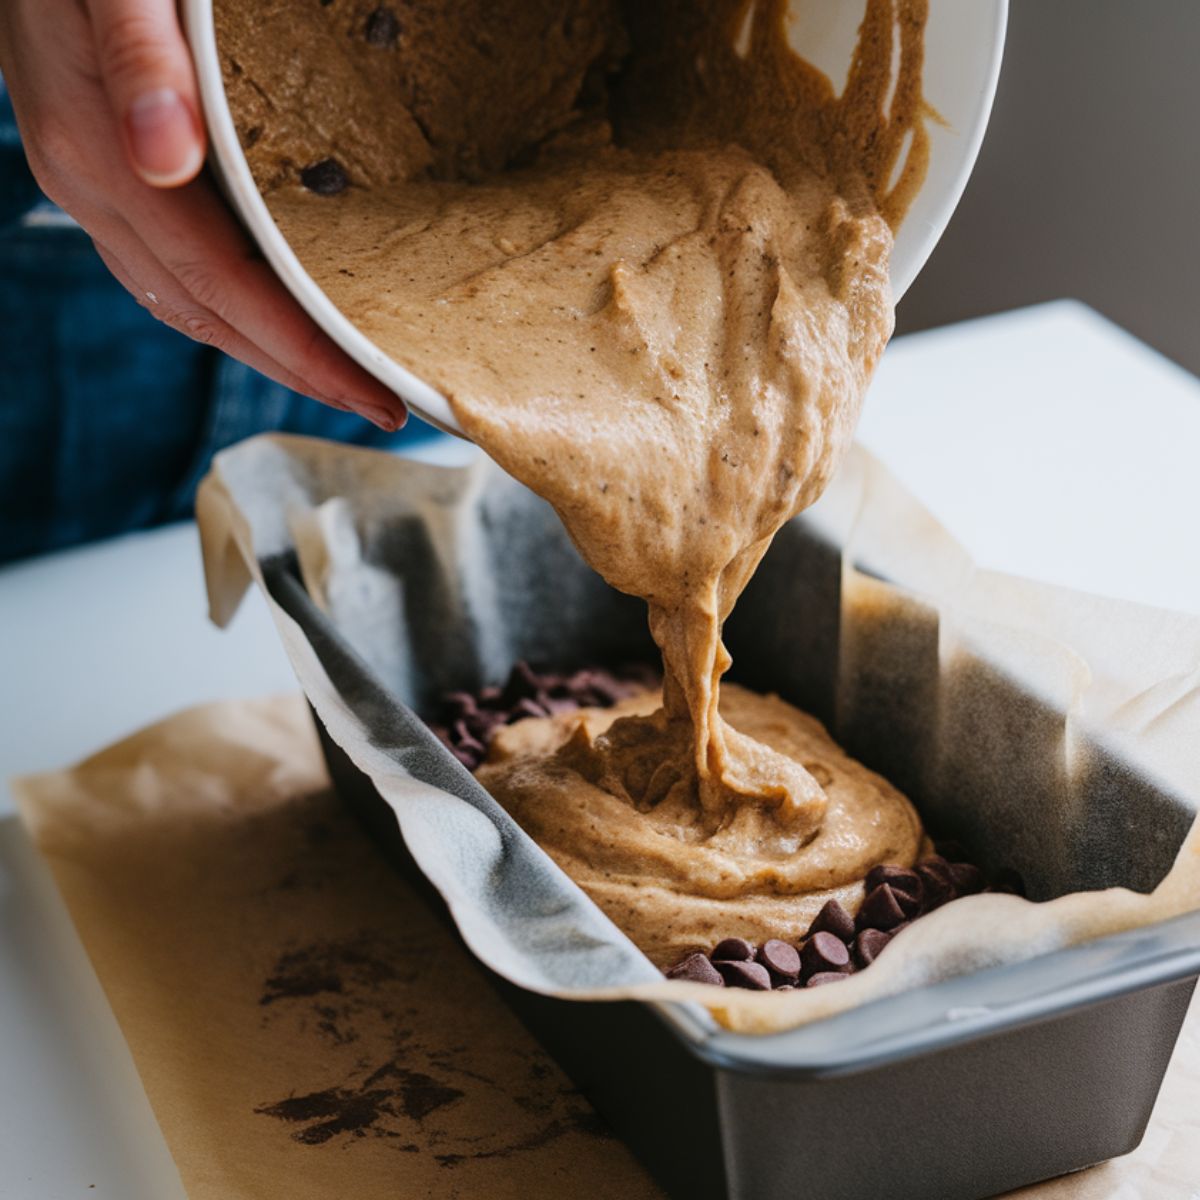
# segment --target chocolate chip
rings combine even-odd
[[[890,885],[885,883],[878,886],[868,893],[857,915],[856,924],[858,929],[873,928],[889,930],[904,920],[906,915]]]
[[[714,963],[721,961],[752,961],[755,956],[755,948],[751,943],[741,938],[731,937],[723,940],[712,950],[710,957]]]
[[[751,990],[770,990],[771,986],[770,976],[766,968],[756,962],[723,960],[715,963],[715,967],[722,977],[726,986]]]
[[[804,986],[809,988],[842,981],[848,977],[848,973],[838,972],[819,972],[809,977]]]
[[[844,941],[848,941],[853,938],[855,930],[854,918],[837,899],[830,899],[824,904],[809,928],[808,936],[821,932],[828,932]]]
[[[913,897],[918,905],[923,895],[923,883],[920,875],[913,869],[890,864],[882,864],[871,869],[866,876],[865,885],[868,892],[881,884],[886,883],[895,891],[904,892]]]
[[[464,766],[469,770],[474,771],[480,764],[483,756],[451,744],[448,748],[451,754]]]
[[[367,18],[364,33],[366,41],[374,47],[389,48],[395,45],[400,35],[400,23],[394,11],[390,8],[382,6],[373,11]]]
[[[854,945],[854,958],[859,967],[864,968],[871,964],[891,939],[892,935],[881,930],[872,928],[865,929],[857,935]]]
[[[507,723],[511,724],[528,717],[544,717],[548,715],[548,711],[534,700],[529,698],[523,698],[514,705],[507,718]]]
[[[801,966],[800,954],[793,945],[778,939],[768,939],[759,949],[756,956],[757,962],[766,967],[771,974],[774,981],[795,982],[799,975]]]
[[[961,895],[971,895],[982,891],[985,881],[982,871],[973,864],[964,862],[952,862],[949,866],[950,874],[957,891]]]
[[[450,732],[454,745],[468,752],[483,754],[485,746],[473,736],[465,721],[460,719],[452,724]]]
[[[667,978],[714,985],[723,986],[724,982],[720,973],[702,952],[693,952],[665,972]]]
[[[331,196],[338,194],[348,186],[348,179],[342,166],[335,159],[327,158],[302,169],[300,177],[303,186],[318,195]]]
[[[638,689],[635,684],[621,681],[608,672],[597,672],[592,681],[591,690],[606,706],[612,706],[636,693]]]
[[[844,970],[850,967],[849,952],[844,942],[830,932],[818,932],[810,937],[803,945],[800,955],[804,977],[823,972]]]
[[[935,909],[955,898],[957,893],[948,862],[939,856],[932,856],[916,864],[915,870],[922,879],[924,890],[924,906],[927,911]]]
[[[1023,897],[1027,894],[1026,886],[1023,878],[1020,873],[1011,868],[1003,868],[996,873],[992,883],[992,891],[1017,895]]]
[[[542,688],[541,681],[537,675],[525,661],[518,661],[512,668],[498,698],[500,704],[511,707],[521,700],[534,698]]]

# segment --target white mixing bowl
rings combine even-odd
[[[1002,53],[1008,0],[931,0],[925,43],[924,94],[946,124],[931,123],[930,169],[898,233],[891,263],[893,294],[898,300],[924,265],[955,209],[975,161],[992,106]],[[210,162],[236,212],[278,275],[305,310],[347,353],[404,400],[415,414],[444,430],[462,435],[446,397],[387,356],[340,312],[308,274],[280,232],[256,186],[238,140],[224,87],[213,22],[213,0],[182,0],[182,16],[196,66],[210,142]],[[788,34],[793,46],[837,83],[846,78],[864,6],[861,0],[792,0]]]

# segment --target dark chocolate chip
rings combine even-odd
[[[868,893],[857,915],[856,924],[859,930],[870,928],[889,930],[903,921],[906,915],[890,885],[885,883],[878,886]]]
[[[451,754],[464,766],[472,771],[479,765],[482,760],[481,756],[457,746],[448,746]]]
[[[818,972],[807,979],[804,986],[809,988],[842,981],[848,977],[848,973],[842,972]]]
[[[774,980],[794,982],[798,978],[801,966],[800,955],[794,946],[779,939],[768,939],[758,950],[756,960],[770,971]]]
[[[922,879],[918,872],[910,868],[889,864],[882,864],[871,869],[866,876],[865,885],[868,892],[881,884],[886,883],[896,892],[903,892],[913,898],[913,908],[919,906],[924,890]]]
[[[855,930],[854,919],[837,899],[830,899],[821,908],[808,930],[808,936],[821,932],[828,932],[844,941],[848,941],[853,938]]]
[[[955,898],[957,894],[949,864],[939,856],[934,856],[917,864],[915,869],[922,880],[924,887],[924,906],[929,912]]]
[[[453,717],[463,717],[478,712],[478,706],[474,696],[466,692],[453,692],[447,694],[444,699],[444,705],[447,712]]]
[[[755,948],[751,943],[742,938],[730,937],[719,942],[709,956],[714,963],[721,961],[752,961],[755,956]]]
[[[891,939],[892,935],[881,930],[872,928],[863,930],[856,938],[854,946],[854,959],[861,968],[865,968],[871,964]]]
[[[464,720],[457,720],[451,727],[451,736],[453,743],[461,749],[471,752],[484,753],[485,747],[483,743],[473,736]]]
[[[822,972],[847,970],[850,966],[849,952],[843,940],[828,932],[819,932],[809,937],[800,952],[803,973],[806,977]]]
[[[510,707],[522,699],[533,699],[542,688],[541,680],[528,664],[520,660],[514,664],[499,696],[500,704]]]
[[[327,158],[302,169],[299,175],[303,186],[316,194],[324,196],[333,196],[343,191],[348,185],[348,179],[342,166],[335,159]]]
[[[529,698],[523,698],[514,705],[507,718],[507,723],[511,724],[528,717],[544,717],[548,715],[548,711],[534,700]]]
[[[667,978],[720,986],[724,983],[720,973],[702,952],[693,952],[665,972]]]
[[[1026,886],[1023,878],[1020,873],[1011,868],[1002,868],[996,874],[992,883],[992,891],[1017,895],[1023,897],[1027,894]]]
[[[770,990],[771,986],[770,976],[766,968],[756,962],[723,960],[714,964],[727,986],[752,990]]]
[[[597,672],[593,679],[591,687],[592,692],[597,695],[606,706],[611,706],[635,694],[638,689],[635,684],[619,680],[609,672]]]
[[[400,23],[394,11],[386,6],[378,7],[368,16],[364,31],[366,40],[370,45],[381,48],[389,48],[395,45],[400,35]]]
[[[982,891],[985,881],[982,871],[973,864],[964,862],[952,862],[949,869],[955,888],[960,895],[971,895]]]

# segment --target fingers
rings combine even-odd
[[[187,181],[201,166],[203,148],[192,69],[175,16],[174,0],[55,0],[56,20],[41,19],[51,0],[0,0],[0,25],[8,82],[35,172],[44,189],[85,227],[120,267],[117,275],[149,310],[192,337],[221,348],[290,387],[337,407],[360,413],[387,431],[398,429],[407,415],[402,401],[346,355],[311,320],[253,248],[207,179]],[[179,98],[188,110],[188,122],[176,122],[163,90]],[[131,171],[120,161],[119,136],[138,171]],[[156,294],[160,303],[146,302],[147,291]]]
[[[211,185],[202,179],[169,195],[147,192],[139,205],[135,231],[146,247],[197,303],[214,314],[305,384],[301,390],[358,411],[386,430],[399,428],[407,418],[406,408],[398,397],[345,354],[300,307],[265,261],[259,258]]]
[[[162,322],[191,338],[219,349],[286,387],[304,394],[311,390],[301,380],[265,354],[214,314],[198,305],[137,241],[131,230],[118,228],[109,233],[109,240],[121,246],[120,254],[96,239],[93,244],[108,269],[136,301]],[[347,404],[325,397],[319,397],[321,402],[344,411],[352,411]]]
[[[182,34],[173,0],[86,0],[93,24],[100,72],[111,103],[120,122],[127,155],[141,179],[155,187],[176,187],[194,179],[204,162],[205,144],[193,67]]]

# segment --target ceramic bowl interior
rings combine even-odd
[[[899,299],[925,263],[950,219],[974,165],[993,101],[1003,45],[1008,0],[931,0],[926,34],[925,94],[942,121],[932,123],[929,174],[897,235],[891,270],[894,295]],[[225,91],[215,35],[212,0],[182,0],[182,16],[196,66],[202,103],[210,140],[210,162],[232,206],[275,271],[300,304],[343,350],[403,399],[415,414],[445,431],[463,435],[446,396],[384,353],[340,312],[304,268],[276,225],[254,182],[235,129]],[[845,81],[864,6],[851,0],[791,0],[788,23],[790,43],[836,82]]]

